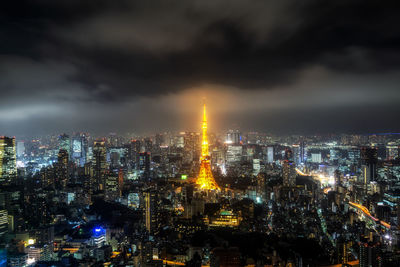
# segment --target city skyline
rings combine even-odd
[[[396,10],[372,1],[333,2],[322,5],[319,1],[305,1],[300,4],[290,1],[268,2],[258,1],[250,5],[241,1],[204,1],[172,1],[168,4],[158,1],[147,3],[132,1],[98,1],[96,5],[79,1],[34,1],[24,1],[23,5],[7,2],[1,10],[0,36],[5,40],[0,47],[0,89],[2,96],[0,103],[0,131],[6,135],[39,135],[62,132],[86,131],[101,135],[110,132],[154,133],[170,130],[197,130],[199,99],[206,97],[213,117],[212,127],[215,131],[233,128],[279,134],[357,133],[400,132],[396,116],[400,111],[400,94],[398,89],[400,65],[398,44],[399,32],[395,26],[399,21]]]

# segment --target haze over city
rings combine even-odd
[[[396,132],[400,130],[395,122],[399,111],[399,70],[400,64],[397,8],[390,8],[375,1],[337,1],[325,3],[318,1],[255,1],[250,4],[243,1],[76,1],[69,1],[7,1],[1,8],[0,35],[4,41],[0,44],[0,89],[3,94],[0,100],[0,128],[7,135],[45,134],[71,130],[104,133],[115,131],[145,133],[171,129],[192,130],[196,128],[201,115],[198,110],[202,98],[206,97],[213,119],[213,130],[224,130],[237,126],[247,129],[277,133],[327,133],[336,132],[359,133]]]

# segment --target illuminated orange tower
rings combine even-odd
[[[209,146],[207,132],[207,124],[206,109],[206,105],[204,104],[203,118],[202,125],[202,137],[200,163],[201,161],[199,175],[196,182],[200,187],[201,189],[212,190],[218,190],[220,189],[215,180],[212,173],[211,168],[209,152]]]

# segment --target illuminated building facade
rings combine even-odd
[[[64,133],[65,134],[61,134],[58,138],[59,144],[59,149],[65,149],[70,154],[71,143],[69,135],[68,135]]]
[[[288,187],[292,187],[296,185],[296,173],[295,166],[294,162],[287,160],[286,159],[283,163],[282,169],[283,185]]]
[[[241,217],[229,210],[221,210],[219,214],[217,216],[213,216],[209,218],[206,217],[206,223],[211,227],[238,227],[242,219]]]
[[[200,171],[196,182],[200,187],[201,189],[212,190],[219,190],[219,187],[215,181],[211,170],[211,166],[209,152],[209,146],[207,132],[207,126],[206,107],[204,103],[202,130],[201,155],[200,158]]]
[[[17,174],[16,161],[16,153],[15,138],[6,137],[4,136],[0,136],[0,182],[1,184],[5,182],[7,183],[10,182],[15,179]]]
[[[3,209],[1,210],[0,211],[0,240],[2,240],[5,236],[7,234],[8,228],[8,214],[7,210]]]
[[[148,232],[151,234],[157,233],[159,228],[159,203],[158,198],[159,200],[157,193],[154,191],[143,192],[145,211],[145,226]]]

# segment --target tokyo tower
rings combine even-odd
[[[212,173],[211,168],[209,152],[209,146],[207,132],[207,124],[206,109],[206,105],[204,104],[203,118],[202,125],[202,140],[201,144],[200,169],[198,177],[196,182],[200,187],[201,189],[210,190],[218,190],[220,189],[215,180]]]

